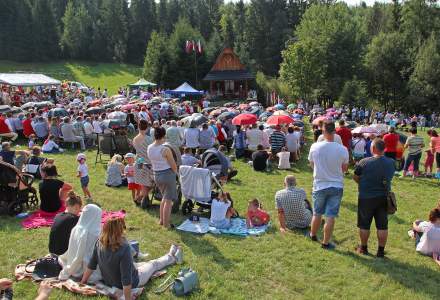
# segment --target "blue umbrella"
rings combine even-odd
[[[284,110],[285,108],[286,107],[282,104],[276,104],[274,107],[275,109],[280,110]]]

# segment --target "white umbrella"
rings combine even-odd
[[[359,126],[352,130],[352,133],[357,134],[377,134],[378,132],[379,131],[375,128],[374,128],[367,126]]]
[[[380,134],[387,133],[388,131],[388,126],[385,124],[373,124],[369,126],[377,130],[378,134]]]

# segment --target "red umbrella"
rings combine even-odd
[[[294,121],[290,116],[286,115],[273,115],[268,118],[266,123],[269,125],[273,125],[290,124],[294,122]]]
[[[102,100],[94,100],[90,102],[90,106],[92,107],[99,106],[102,104]]]
[[[256,123],[257,121],[257,117],[255,116],[257,115],[245,113],[247,114],[241,114],[237,116],[232,119],[232,124],[235,125],[251,125]]]

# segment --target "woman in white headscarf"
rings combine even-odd
[[[64,254],[59,257],[59,262],[63,267],[63,268],[59,275],[59,280],[66,280],[70,277],[81,278],[91,258],[95,244],[99,237],[101,232],[101,224],[102,210],[97,206],[93,204],[88,204],[83,209],[77,224],[72,230],[70,236],[68,250]],[[98,269],[92,273],[92,275],[89,280],[91,284],[101,279],[101,275]]]

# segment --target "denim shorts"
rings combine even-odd
[[[81,177],[80,179],[81,187],[83,188],[88,187],[89,181],[89,176],[84,176],[86,177]]]
[[[324,215],[327,217],[337,217],[339,212],[340,204],[342,199],[343,193],[343,188],[330,187],[322,190],[312,192],[313,207],[313,211],[314,215]]]

